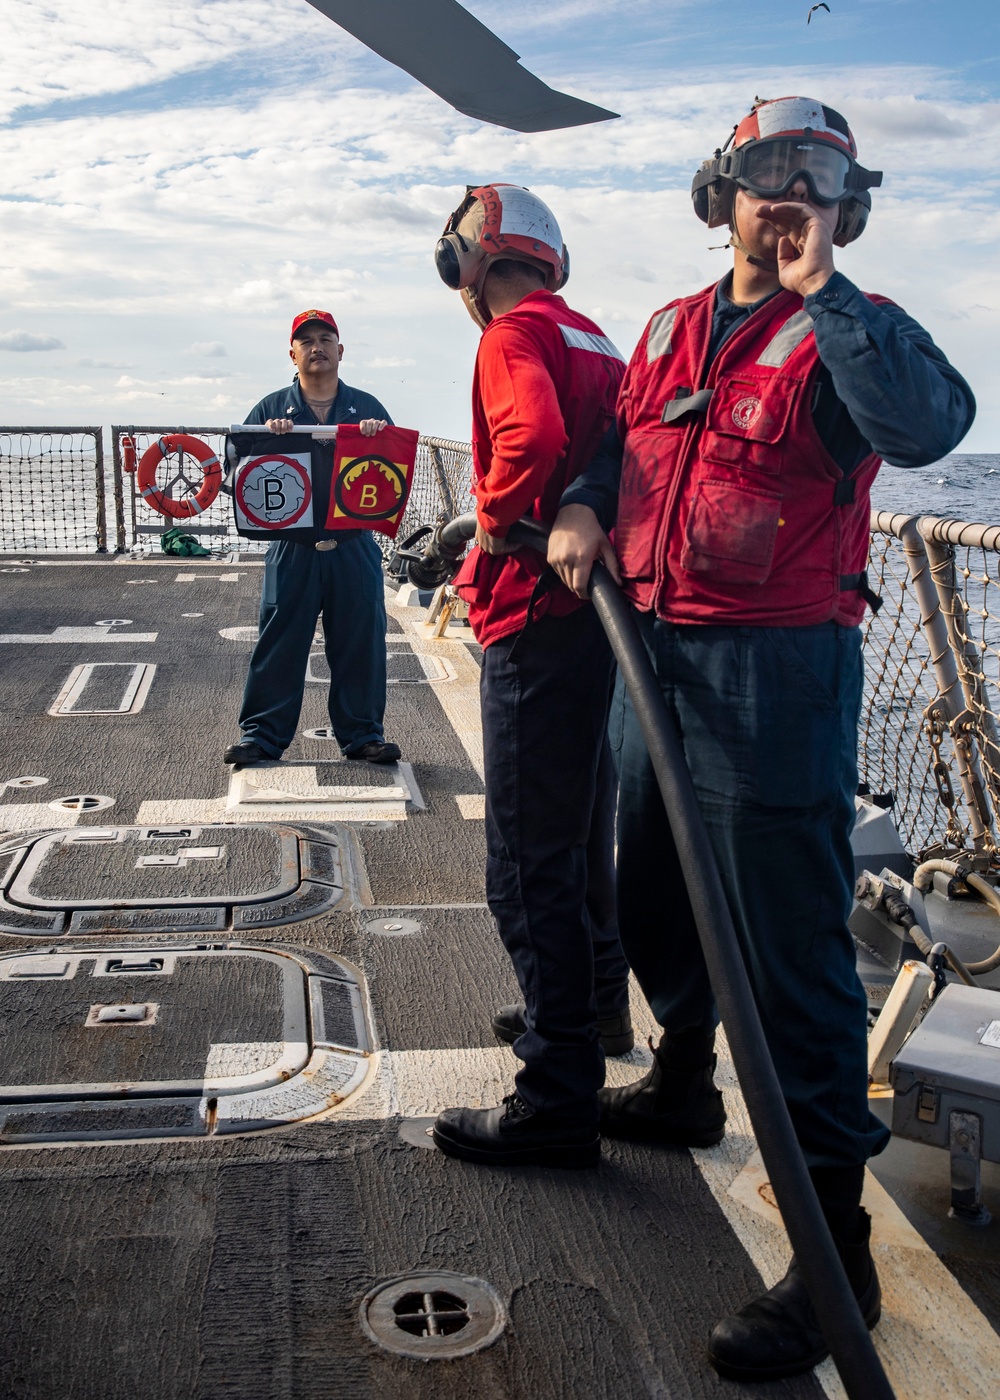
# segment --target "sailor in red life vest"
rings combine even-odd
[[[629,363],[613,427],[594,461],[565,494],[550,540],[549,558],[565,583],[584,597],[593,560],[602,558],[631,599],[692,773],[778,1075],[822,1206],[869,1327],[879,1320],[880,1291],[868,1246],[870,1222],[860,1205],[866,1159],[884,1148],[889,1134],[867,1108],[866,1001],[847,924],[853,881],[850,834],[857,782],[857,729],[862,683],[860,621],[872,597],[866,577],[870,486],[882,459],[904,468],[929,464],[952,450],[972,424],[972,392],[923,329],[890,301],[863,294],[835,267],[833,249],[860,236],[882,174],[863,170],[844,117],[810,98],[758,101],[725,149],[703,164],[691,187],[696,213],[710,226],[729,225],[735,266],[720,283],[655,313]],[[663,1032],[650,1072],[633,1085],[601,1093],[602,1133],[680,1145],[711,1145],[723,1137],[726,1114],[713,1078],[717,1014],[661,798],[630,703],[620,693],[613,708],[612,741],[619,754],[618,905],[622,945]],[[715,1326],[708,1352],[718,1372],[736,1380],[768,1380],[808,1370],[827,1352],[795,1262],[776,1288]]]
[[[453,1108],[438,1116],[433,1137],[444,1152],[473,1162],[589,1166],[600,1160],[597,1092],[604,1080],[604,1053],[624,1054],[633,1044],[627,992],[628,970],[618,939],[615,915],[613,831],[615,777],[606,733],[614,663],[595,613],[561,585],[536,551],[508,546],[506,532],[523,515],[551,523],[564,489],[591,459],[612,419],[625,361],[595,323],[571,310],[557,293],[568,276],[568,257],[556,219],[542,201],[521,187],[500,184],[470,188],[438,244],[435,261],[446,285],[460,291],[473,318],[482,329],[473,385],[473,465],[478,523],[475,548],[455,580],[484,653],[481,684],[486,797],[487,899],[516,972],[524,1004],[500,1008],[492,1027],[522,1061],[513,1093],[494,1109]]]

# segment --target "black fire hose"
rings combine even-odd
[[[760,1151],[789,1237],[824,1336],[850,1400],[893,1400],[894,1395],[852,1292],[810,1178],[772,1062],[712,850],[682,749],[630,606],[602,563],[594,564],[589,593],[610,642],[649,751],[684,875],[710,980]],[[438,527],[425,555],[424,579],[447,569],[437,583],[446,582],[476,527],[471,513]],[[545,552],[548,532],[540,523],[523,519],[509,530],[509,540]]]

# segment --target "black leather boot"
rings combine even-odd
[[[499,1107],[492,1109],[450,1108],[438,1115],[433,1128],[433,1138],[439,1149],[447,1155],[483,1165],[538,1165],[577,1169],[597,1166],[600,1160],[600,1139],[595,1123],[587,1119],[572,1120],[533,1110],[516,1093],[507,1096]]]
[[[713,1052],[715,1034],[698,1029],[674,1035],[664,1032],[659,1045],[653,1051],[653,1065],[643,1078],[628,1086],[602,1089],[598,1096],[601,1115],[600,1124],[602,1135],[680,1146],[707,1147],[715,1145],[724,1137],[726,1116],[721,1093],[712,1082],[717,1059]]]
[[[601,1045],[606,1056],[619,1056],[627,1054],[633,1047],[634,1041],[630,1012],[627,1010],[612,1017],[597,1021],[597,1026]],[[526,1032],[524,1003],[502,1006],[492,1019],[492,1029],[499,1040],[505,1043],[512,1043]]]
[[[775,1287],[714,1327],[709,1343],[709,1359],[719,1375],[739,1381],[766,1381],[792,1376],[810,1370],[830,1354],[794,1255],[787,1274]],[[854,1205],[847,1205],[841,1195],[836,1199],[820,1199],[850,1284],[869,1330],[879,1322],[881,1300],[880,1287],[870,1250],[871,1219],[856,1201],[860,1198],[860,1185]],[[854,1173],[857,1169],[820,1168],[812,1175],[819,1191],[817,1176]]]

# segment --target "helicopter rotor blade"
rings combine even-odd
[[[518,55],[456,0],[309,0],[310,4],[384,58],[404,70],[459,111],[471,117],[522,132],[553,130],[612,119],[618,114],[551,88],[519,64]]]

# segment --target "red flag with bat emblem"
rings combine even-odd
[[[393,426],[387,427],[373,436],[364,436],[357,424],[338,425],[330,500],[325,526],[327,530],[373,529],[395,538],[407,501],[411,485],[419,435],[417,431]]]

